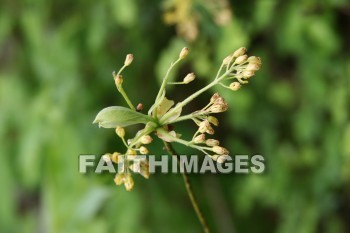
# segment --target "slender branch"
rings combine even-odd
[[[182,173],[183,179],[185,183],[186,190],[190,199],[192,205],[201,224],[203,229],[204,233],[209,233],[211,232],[209,228],[206,220],[201,210],[197,200],[193,192],[192,187],[188,174],[185,170],[186,169],[182,169],[183,171]],[[170,143],[164,141],[165,148],[167,152],[171,155],[176,156],[176,157],[180,167],[181,165],[182,167],[180,158],[179,156],[174,149]]]

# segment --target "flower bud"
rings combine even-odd
[[[121,162],[120,161],[121,154],[117,152],[114,152],[112,156],[111,157],[112,162],[117,163]]]
[[[260,69],[260,65],[259,65],[256,63],[249,63],[246,68],[246,70],[251,71],[256,71]]]
[[[129,66],[132,62],[134,57],[133,58],[133,54],[127,54],[124,64],[125,66]]]
[[[229,152],[227,149],[219,146],[213,146],[212,151],[216,153],[216,154],[223,155],[227,155]]]
[[[207,119],[210,123],[216,126],[220,125],[219,124],[219,122],[217,118],[213,116],[209,116]]]
[[[152,140],[151,136],[147,135],[145,135],[140,138],[140,142],[143,144],[147,144],[151,143],[153,139]]]
[[[205,140],[205,134],[201,134],[197,136],[193,139],[193,142],[196,144],[203,143]]]
[[[103,155],[102,158],[105,162],[111,162],[112,161],[111,158],[111,154],[109,153],[107,153]]]
[[[189,53],[189,49],[186,47],[184,47],[181,51],[179,55],[179,56],[180,59],[184,59],[188,54]]]
[[[124,185],[127,191],[131,191],[134,185],[134,182],[130,174],[127,174],[124,181]]]
[[[213,139],[207,139],[206,141],[206,145],[211,146],[217,146],[221,143],[217,140]]]
[[[115,131],[117,135],[121,138],[124,138],[125,134],[125,132],[124,128],[123,128],[119,126],[118,125]]]
[[[209,121],[207,120],[202,121],[199,125],[199,129],[197,130],[201,133],[204,133],[211,127]]]
[[[242,72],[242,76],[245,78],[249,78],[255,75],[255,72],[250,70],[245,70]]]
[[[183,80],[184,83],[187,84],[191,82],[195,79],[195,77],[194,73],[191,73],[187,74],[185,78]]]
[[[227,155],[220,155],[222,156],[218,156],[216,160],[218,163],[223,163],[228,159],[231,157]]]
[[[144,155],[148,154],[149,152],[147,148],[143,146],[142,146],[138,149],[140,149],[140,153]]]
[[[118,175],[117,173],[114,179],[115,184],[118,185],[122,185],[120,184],[124,183],[125,178],[125,174],[123,173],[119,173]]]
[[[115,78],[115,82],[116,86],[120,86],[123,82],[123,79],[121,75],[117,75]]]
[[[234,56],[230,55],[228,56],[223,60],[223,64],[225,65],[229,65],[232,61],[233,57]]]
[[[238,57],[244,55],[246,52],[247,51],[245,47],[242,47],[238,49],[233,53],[232,57],[233,56],[234,57]]]
[[[247,61],[248,56],[246,55],[241,55],[243,56],[239,56],[235,61],[236,64],[242,64]]]
[[[224,112],[228,109],[228,105],[225,103],[221,103],[223,104],[216,104],[212,105],[209,109],[210,112],[215,113],[219,113]]]
[[[143,110],[143,104],[141,103],[139,103],[136,108],[137,111],[140,112]]]
[[[254,63],[260,65],[261,65],[261,59],[259,57],[253,56],[251,56],[246,60],[250,63]]]
[[[230,84],[229,87],[231,90],[236,91],[240,89],[241,85],[239,82],[234,82]]]
[[[211,97],[210,102],[211,103],[213,103],[221,96],[217,93],[216,93]]]
[[[139,172],[144,178],[148,179],[150,174],[149,169],[149,164],[147,160],[145,160],[141,162],[140,167],[140,172]]]

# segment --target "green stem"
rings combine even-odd
[[[190,199],[192,205],[201,224],[203,229],[204,233],[210,233],[210,229],[209,228],[206,220],[201,210],[195,195],[194,194],[189,176],[185,169],[181,169],[184,170],[182,174],[186,189],[188,195]],[[170,143],[164,141],[165,148],[167,152],[171,155],[176,156],[179,166],[183,166],[180,164],[182,164],[179,156],[174,149]]]
[[[136,108],[135,108],[125,92],[121,85],[120,84],[117,88],[118,90],[121,94],[127,103],[128,105],[131,109],[136,111]]]
[[[163,92],[165,89],[169,75],[174,66],[181,60],[180,58],[177,60],[173,63],[172,63],[167,71],[167,72],[164,78],[156,98],[155,101],[155,105],[158,102],[160,97],[162,96]],[[155,113],[154,116],[156,115]]]

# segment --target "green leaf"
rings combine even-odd
[[[142,123],[145,124],[149,122],[154,120],[152,118],[148,116],[127,108],[119,106],[112,106],[110,107],[105,108],[98,113],[93,123],[99,123],[99,127],[108,128],[116,128],[117,126],[124,127],[131,125]]]

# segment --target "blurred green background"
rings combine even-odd
[[[98,111],[107,106],[125,104],[116,91],[111,73],[122,65],[126,54],[133,53],[135,57],[133,65],[124,72],[125,88],[134,101],[143,103],[147,110],[151,105],[162,77],[170,62],[177,57],[183,45],[192,49],[189,58],[179,66],[172,78],[180,81],[189,71],[194,71],[199,79],[185,87],[170,90],[169,97],[178,100],[207,83],[213,77],[223,58],[241,46],[247,46],[248,54],[262,57],[263,66],[250,83],[234,93],[222,88],[217,88],[230,104],[229,111],[221,115],[217,135],[233,154],[262,154],[266,159],[266,172],[261,175],[191,175],[195,189],[213,232],[255,232],[302,233],[323,232],[327,233],[350,232],[350,110],[350,2],[345,0],[262,1],[196,0],[143,1],[131,0],[82,1],[54,0],[1,0],[0,5],[0,176],[0,233],[21,232],[100,232],[132,233],[177,232],[201,232],[201,227],[191,207],[180,174],[154,174],[148,181],[135,174],[135,188],[131,193],[113,184],[113,175],[78,174],[78,154],[100,154],[119,150],[123,147],[112,130],[101,129],[91,124]],[[190,123],[177,126],[177,131],[189,138],[196,127]],[[193,111],[206,104],[214,90],[198,98],[191,107]],[[163,154],[162,147],[158,141],[150,150],[156,154]],[[190,153],[187,148],[175,146],[180,154]],[[131,137],[138,127],[130,127],[127,134]]]

